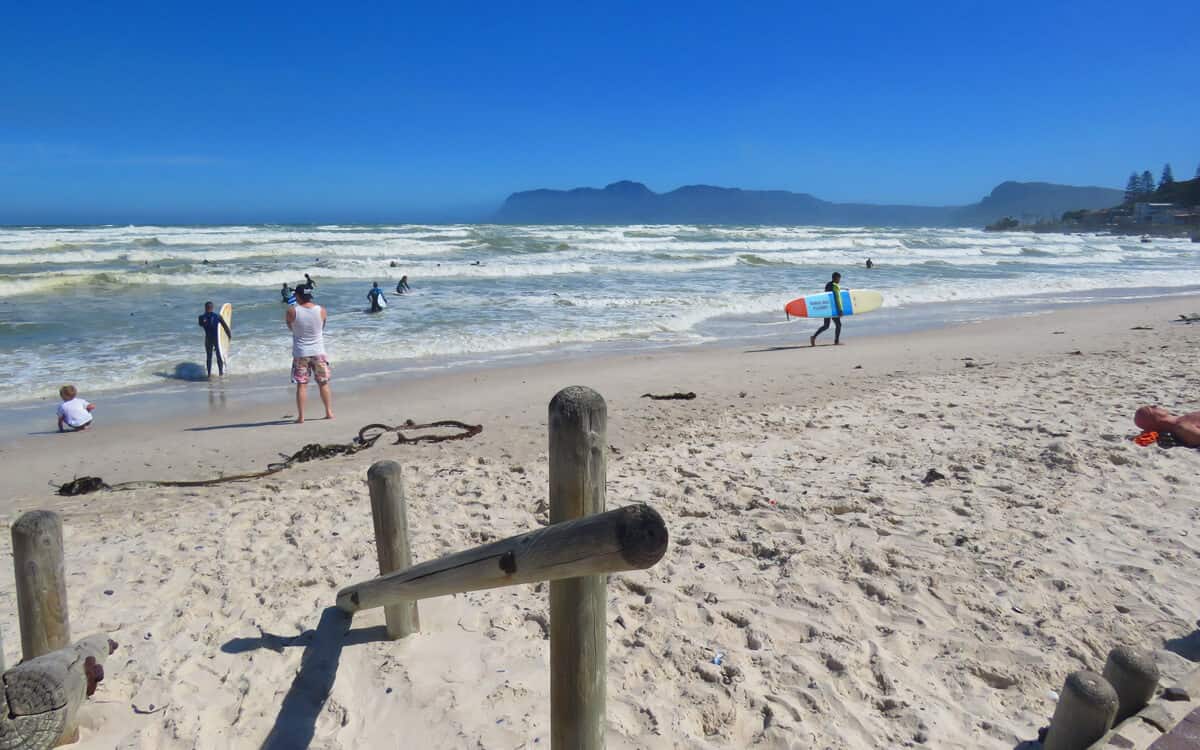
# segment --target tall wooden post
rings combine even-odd
[[[606,709],[606,584],[604,575],[593,575],[550,582],[551,750],[603,750]],[[553,524],[605,511],[606,458],[606,403],[600,394],[588,388],[573,385],[556,394],[549,406],[549,522]]]
[[[382,575],[407,569],[412,565],[402,471],[402,467],[398,462],[387,460],[374,463],[368,471],[368,481],[380,573]],[[391,640],[403,638],[420,630],[417,602],[413,601],[385,607],[386,630]]]
[[[70,631],[64,565],[63,532],[61,518],[54,512],[39,510],[25,513],[11,526],[17,600],[23,659],[27,661],[70,645]]]

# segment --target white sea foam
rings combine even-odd
[[[945,305],[987,305],[999,299],[1004,309],[1022,309],[1098,289],[1128,289],[1133,296],[1200,286],[1200,257],[1186,240],[1157,240],[1146,244],[1113,236],[983,232],[958,229],[921,230],[801,227],[617,226],[527,226],[326,225],[249,227],[109,227],[0,229],[0,346],[23,365],[11,372],[0,400],[25,398],[67,375],[93,389],[163,381],[177,364],[203,358],[194,317],[205,299],[233,302],[238,310],[234,373],[286,371],[287,343],[278,288],[309,273],[318,281],[318,300],[330,310],[331,347],[337,362],[395,359],[417,368],[439,361],[480,361],[526,351],[610,342],[670,343],[696,340],[701,331],[735,331],[750,321],[776,315],[788,299],[820,289],[832,270],[842,270],[846,287],[875,287],[886,297],[879,321],[892,309],[924,305],[932,317]],[[383,316],[362,315],[369,282],[378,280],[389,293],[402,273],[413,283],[412,295],[396,296]],[[870,273],[861,266],[868,256],[879,266]]]

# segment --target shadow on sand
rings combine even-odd
[[[178,380],[192,382],[208,381],[208,376],[204,365],[193,362],[183,362],[175,365],[174,370],[170,372],[164,371],[153,373],[157,376],[166,379]]]
[[[222,645],[221,651],[231,654],[240,654],[265,648],[280,653],[287,647],[304,647],[300,668],[282,703],[273,728],[261,746],[262,750],[283,750],[309,747],[315,733],[315,725],[335,682],[342,650],[345,646],[387,640],[386,629],[380,626],[350,631],[352,617],[334,607],[328,607],[322,613],[316,629],[306,631],[294,636],[280,636],[262,631],[259,638],[235,638]]]
[[[796,350],[800,350],[830,346],[834,344],[819,344],[815,346],[806,345],[773,346],[759,349],[747,350],[743,352],[747,354],[754,353],[764,353]]]
[[[228,424],[186,428],[185,431],[197,432],[230,429],[235,429],[252,428],[270,426],[289,425],[294,423],[294,419],[289,418],[282,419],[245,423],[234,423]]]
[[[1164,642],[1163,648],[1168,651],[1172,652],[1189,661],[1196,662],[1200,662],[1200,630],[1195,630],[1185,636],[1168,639]]]

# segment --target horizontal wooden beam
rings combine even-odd
[[[649,568],[665,554],[668,542],[668,532],[664,521],[654,509],[646,505],[631,505],[604,513],[556,524],[531,532],[460,552],[342,589],[337,596],[337,606],[345,612],[352,612],[444,595],[513,585]]]

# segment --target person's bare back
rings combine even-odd
[[[1200,448],[1200,411],[1190,413],[1178,416],[1174,416],[1161,407],[1157,406],[1143,406],[1136,411],[1134,418],[1135,423],[1141,430],[1152,431],[1170,435],[1182,445],[1195,448]]]

